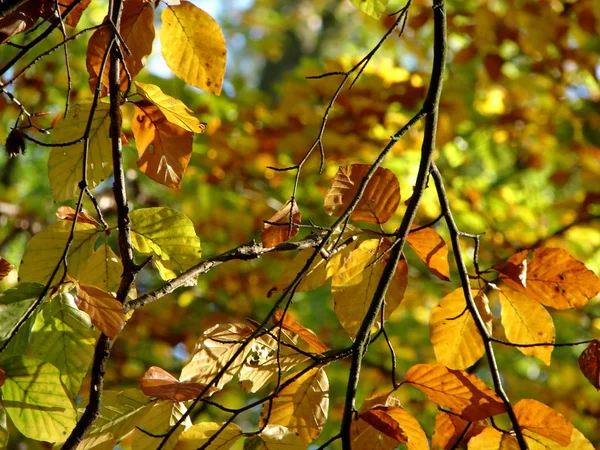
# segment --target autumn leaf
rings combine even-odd
[[[511,287],[544,305],[558,309],[577,308],[586,304],[588,300],[600,292],[600,278],[593,272],[587,269],[584,264],[570,256],[564,249],[546,248],[535,249],[529,256],[529,251],[522,251],[512,256],[508,261],[516,266],[522,265],[527,258],[527,269],[526,288],[520,283],[515,282],[511,278],[501,273],[500,278]]]
[[[458,288],[443,298],[437,306],[433,308],[430,318],[430,337],[438,363],[454,369],[464,369],[471,366],[481,358],[485,351],[483,341],[473,318],[467,308],[463,288]],[[489,331],[491,330],[491,321],[492,317],[488,305],[488,300],[483,291],[475,291],[473,294],[480,313]]]
[[[64,18],[64,23],[70,27],[75,28],[79,22],[83,14],[91,2],[91,0],[82,0],[74,7],[66,18]],[[71,5],[75,0],[61,0],[60,4],[59,2],[61,14],[63,14],[67,7]]]
[[[519,450],[520,447],[515,437],[506,433],[503,433],[491,427],[486,427],[481,433],[469,440],[468,445],[468,450]]]
[[[182,402],[195,399],[206,389],[207,385],[202,383],[186,382],[181,382],[160,367],[153,366],[146,371],[140,381],[140,386],[145,395],[157,398],[163,400],[171,400],[175,402]],[[209,396],[217,390],[213,388],[208,388],[204,395]]]
[[[596,389],[600,391],[600,341],[594,339],[582,353],[578,359],[579,366],[581,371]]]
[[[385,10],[389,0],[350,0],[353,5],[366,14],[374,18],[379,19]]]
[[[377,406],[361,414],[359,417],[380,432],[393,439],[399,442],[404,443],[408,442],[408,437],[395,417],[402,408],[390,406]]]
[[[258,436],[254,436],[248,439],[244,443],[244,450],[306,450],[306,445],[298,435],[298,434],[284,426],[268,424]]]
[[[202,422],[194,425],[184,432],[181,436],[174,450],[195,450],[203,445],[218,431],[223,427],[225,427],[205,450],[228,450],[242,435],[242,429],[234,423],[222,424],[211,422]]]
[[[400,201],[400,189],[398,180],[391,170],[383,168],[378,168],[370,180],[362,197],[350,217],[352,220],[361,221],[377,224],[382,224],[388,221],[396,211]],[[363,179],[371,169],[371,165],[355,164],[348,166],[341,166],[338,171],[326,196],[324,205],[326,212],[330,215],[340,216],[351,204],[358,192]]]
[[[296,320],[290,312],[285,313],[282,311],[277,311],[273,317],[273,322],[276,324],[281,323],[282,328],[296,334],[308,344],[317,352],[321,354],[331,349],[321,342],[321,341],[313,331],[306,328]]]
[[[502,310],[501,321],[508,341],[514,344],[518,343],[525,344],[553,343],[555,338],[555,330],[552,318],[543,306],[526,295],[507,287],[498,292]],[[533,347],[515,347],[522,353],[529,356],[537,357],[549,365],[553,348],[552,346],[537,346]]]
[[[6,277],[14,267],[12,264],[11,264],[6,260],[4,258],[0,257],[0,281]]]
[[[108,245],[102,244],[84,264],[79,272],[78,281],[82,284],[95,286],[107,292],[116,293],[121,282],[121,276],[123,272],[123,267],[120,260]]]
[[[292,431],[297,433],[304,443],[308,445],[320,434],[327,419],[329,404],[329,384],[323,368],[317,367],[308,371],[283,388],[275,397],[272,403],[265,403],[261,412],[261,425],[267,420],[269,424],[283,425]],[[283,383],[295,377],[297,373],[288,377]]]
[[[89,315],[95,327],[112,339],[116,337],[125,325],[125,313],[122,304],[112,295],[94,286],[84,285],[76,283],[77,290],[76,303],[78,308]]]
[[[139,157],[137,164],[140,170],[152,179],[166,186],[178,189],[192,154],[193,134],[185,129],[168,121],[161,110],[148,101],[134,103],[135,115],[132,121],[132,129],[136,142]]]
[[[482,432],[485,427],[485,422],[468,422],[453,414],[441,413],[436,416],[435,427],[432,442],[432,448],[437,449],[448,450],[458,448],[458,444],[465,442]],[[457,442],[460,437],[461,441]]]
[[[3,385],[6,379],[6,373],[1,367],[0,369],[0,388]]]
[[[496,266],[491,267],[496,270],[507,278],[526,289],[527,277],[527,270],[528,260],[524,259],[517,265],[512,262],[508,261],[502,264],[494,265]]]
[[[301,215],[295,200],[292,207],[292,202],[288,200],[263,226],[263,230],[261,236],[263,248],[270,248],[287,241],[297,235],[300,227],[294,226],[289,227],[290,220],[297,224],[301,222]]]
[[[444,240],[433,228],[425,228],[418,230],[419,227],[413,226],[417,231],[411,231],[407,237],[407,242],[432,273],[444,281],[449,281],[448,249]]]
[[[220,95],[225,71],[227,49],[222,31],[217,22],[207,13],[190,2],[183,0],[179,6],[169,6],[164,9],[162,15],[162,28],[160,38],[162,43],[170,43],[161,47],[163,56],[167,64],[177,77],[189,84],[210,93]]]
[[[41,2],[25,2],[8,14],[0,18],[0,45],[4,44],[14,36],[27,30],[35,24],[39,18],[48,16],[52,12]]]
[[[75,217],[75,209],[68,206],[59,207],[56,214],[58,218],[62,220],[73,221]],[[99,227],[101,226],[99,222],[91,216],[81,210],[77,217],[78,223],[87,223]]]
[[[440,364],[418,364],[411,367],[406,374],[405,380],[424,393],[433,401],[439,405],[449,409],[467,421],[474,422],[505,412],[506,408],[504,404],[494,391],[488,388],[481,379],[464,371],[450,369]]]
[[[144,416],[142,421],[136,425],[133,435],[131,447],[137,450],[155,450],[158,446],[156,437],[152,436],[145,432],[146,430],[159,435],[172,431],[172,433],[163,448],[169,450],[174,448],[181,435],[192,426],[191,418],[187,417],[176,429],[171,430],[174,425],[178,422],[187,411],[185,404],[180,402],[173,402],[169,400],[160,400],[150,405],[148,411]]]
[[[552,440],[558,443],[562,446],[567,446],[570,442],[574,426],[560,414],[548,406],[538,401],[530,399],[522,399],[513,408],[519,424],[522,428]]]

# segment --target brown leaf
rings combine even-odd
[[[143,376],[140,381],[141,388],[145,395],[166,400],[171,400],[175,402],[181,402],[195,399],[205,389],[207,385],[201,383],[187,382],[181,382],[160,367],[152,366]],[[218,390],[212,387],[205,392],[205,396],[209,396]]]
[[[301,215],[296,202],[294,201],[292,207],[292,203],[289,199],[268,221],[274,223],[264,223],[263,229],[261,237],[263,247],[268,248],[274,247],[279,244],[289,240],[296,236],[300,228],[296,226],[289,226],[290,220],[290,216],[293,223],[301,223]],[[281,225],[273,225],[276,224],[283,224]]]
[[[377,406],[360,415],[359,417],[380,432],[393,439],[399,442],[404,443],[408,442],[408,436],[407,436],[394,416],[397,410],[401,410],[402,408],[391,406]]]
[[[0,19],[0,45],[4,43],[14,36],[25,31],[33,26],[39,18],[43,18],[50,14],[51,10],[43,1],[29,1],[23,3],[23,4],[5,16]]]
[[[411,231],[407,238],[407,242],[416,253],[421,260],[425,263],[430,271],[439,278],[445,281],[449,281],[448,247],[442,237],[433,228],[424,228],[417,231]],[[413,229],[418,228],[417,226],[412,226]]]
[[[509,261],[505,262],[506,263],[496,265],[492,267],[500,273],[524,288],[528,287],[527,286],[527,259],[523,259],[521,263],[517,265]]]
[[[89,315],[94,326],[112,339],[121,331],[125,324],[125,314],[122,304],[112,295],[94,286],[84,285],[75,282],[77,289],[77,294],[75,300],[77,307]]]
[[[0,281],[6,277],[14,267],[12,264],[11,264],[6,260],[4,258],[0,257]]]
[[[0,368],[0,388],[3,385],[6,379],[7,378],[6,373],[3,369]]]
[[[379,224],[387,222],[395,212],[400,202],[400,189],[398,179],[390,170],[379,167],[369,182],[363,195],[350,217],[353,220]],[[356,164],[340,167],[325,198],[324,206],[326,211],[329,215],[340,216],[349,206],[358,192],[363,179],[371,169],[371,165]]]
[[[168,187],[179,188],[183,176],[192,154],[193,133],[169,122],[158,108],[148,101],[134,103],[135,115],[132,121],[132,129],[136,142],[139,157],[137,164],[141,171],[154,180]],[[153,146],[152,151],[147,147]]]
[[[574,427],[566,418],[556,411],[548,406],[538,401],[531,399],[522,399],[514,407],[514,412],[521,428],[534,432],[534,433],[552,440],[563,446],[567,446],[571,442],[571,438]]]
[[[151,53],[155,32],[153,23],[154,17],[154,9],[152,5],[141,0],[129,0],[124,3],[120,27],[120,34],[132,54],[124,54],[125,63],[132,78],[136,76],[144,66],[146,57]],[[95,91],[103,59],[113,32],[106,26],[95,31],[89,41],[86,59],[86,65],[89,75],[90,90]],[[108,80],[110,64],[108,61],[103,73],[101,95],[107,95],[109,84]],[[125,70],[121,66],[120,79],[120,91],[127,90],[128,82]]]
[[[68,206],[62,206],[57,210],[56,214],[59,219],[64,220],[73,221],[75,216],[75,209]],[[87,223],[99,227],[101,226],[99,222],[94,218],[86,213],[81,211],[78,216],[77,223]]]
[[[281,321],[283,316],[282,328],[298,335],[318,353],[323,353],[331,349],[324,344],[323,344],[313,331],[306,328],[294,319],[294,317],[288,312],[284,315],[284,311],[277,311],[273,317],[273,321],[276,325]]]
[[[458,448],[458,444],[463,443],[482,432],[485,427],[484,421],[476,422],[468,422],[455,415],[446,413],[441,413],[436,416],[434,434],[432,440],[432,447],[435,449],[449,450],[454,448]],[[461,441],[457,443],[460,437]],[[468,429],[465,434],[467,427]]]
[[[584,264],[570,256],[565,250],[554,248],[540,248],[533,251],[530,258],[527,251],[522,251],[512,256],[508,261],[516,266],[521,265],[528,258],[527,268],[526,288],[506,275],[501,274],[500,278],[513,288],[525,294],[532,299],[547,306],[558,309],[577,308],[586,304],[588,300],[600,292],[600,278],[593,272],[587,269]]]
[[[91,2],[91,0],[82,0],[78,5],[73,8],[69,14],[64,20],[65,24],[71,27],[75,28],[77,25],[82,15],[87,8]],[[60,4],[60,8],[61,14],[65,11],[70,4],[76,0],[61,0],[59,4]]]
[[[18,153],[25,154],[26,146],[25,140],[21,131],[14,128],[8,135],[5,144],[5,150],[9,158],[11,158],[20,155]]]
[[[598,390],[600,390],[600,341],[594,339],[580,356],[578,360],[580,369],[593,386]]]
[[[496,393],[487,387],[483,381],[476,376],[460,370],[453,370],[439,364],[418,364],[411,367],[406,374],[405,379],[416,388],[424,392],[429,398],[440,406],[448,408],[455,413],[460,415],[463,419],[472,422],[481,420],[506,412],[506,407]]]

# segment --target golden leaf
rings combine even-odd
[[[501,432],[491,427],[486,427],[481,433],[469,440],[468,445],[468,450],[519,450],[519,445],[515,437]]]
[[[458,439],[461,438],[460,443],[465,442],[477,435],[484,429],[486,423],[482,422],[470,423],[453,414],[441,413],[436,416],[434,434],[432,440],[432,448],[437,449],[448,450],[459,447],[457,444]],[[468,429],[465,434],[467,427]]]
[[[529,430],[536,434],[552,440],[558,443],[562,446],[566,446],[570,443],[572,434],[574,427],[566,418],[550,407],[538,401],[531,399],[522,399],[514,407],[514,412],[521,428]]]
[[[262,234],[261,233],[262,244],[264,248],[270,248],[289,240],[296,236],[300,228],[296,226],[289,226],[290,220],[294,223],[301,223],[301,215],[296,202],[292,202],[288,200],[268,221],[273,223],[264,223]],[[280,225],[273,225],[275,224],[282,224]]]
[[[212,422],[202,422],[194,425],[182,434],[174,450],[195,450],[205,444],[211,436],[215,434],[224,424],[220,424]],[[230,423],[225,426],[223,431],[215,438],[207,448],[207,450],[228,450],[242,435],[242,429],[234,423]]]
[[[417,231],[411,231],[407,237],[407,242],[432,273],[442,280],[446,281],[450,281],[449,274],[448,251],[446,243],[440,235],[433,228],[424,228]],[[412,226],[413,229],[418,228],[417,226]]]
[[[116,337],[125,325],[125,314],[122,304],[112,295],[94,286],[84,285],[76,283],[77,291],[75,302],[78,308],[88,314],[95,327],[112,339]]]

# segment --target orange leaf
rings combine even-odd
[[[432,447],[435,449],[449,450],[453,448],[458,448],[458,444],[466,442],[471,438],[482,432],[485,426],[485,422],[479,422],[475,423],[466,421],[455,415],[446,413],[440,413],[436,417],[434,434],[432,440]],[[460,437],[461,441],[457,442]]]
[[[62,206],[57,210],[56,214],[59,219],[64,220],[73,221],[74,219],[76,210],[68,206]],[[78,216],[77,223],[87,223],[99,227],[101,226],[99,222],[94,218],[86,213],[81,211]]]
[[[580,369],[593,386],[598,390],[600,390],[600,341],[596,340],[591,342],[584,352],[580,356],[578,360]]]
[[[419,364],[411,367],[406,374],[406,381],[425,393],[430,399],[439,405],[447,408],[459,415],[465,420],[473,422],[506,412],[506,407],[496,393],[487,387],[483,381],[476,376],[460,370],[453,370],[439,364]]]
[[[523,259],[519,265],[515,264],[509,261],[504,263],[493,266],[492,268],[496,270],[500,273],[524,288],[526,288],[527,274],[527,259]]]
[[[501,432],[491,427],[486,428],[479,434],[470,440],[468,446],[468,450],[519,450],[519,444],[514,436]]]
[[[14,36],[25,31],[33,26],[40,17],[45,17],[50,13],[42,2],[30,2],[25,2],[20,6],[5,16],[0,19],[0,45],[4,43]]]
[[[0,368],[0,388],[3,385],[6,379],[7,378],[6,373],[3,369]]]
[[[293,223],[300,223],[301,219],[301,215],[296,202],[294,201],[292,207],[292,202],[288,200],[268,221],[269,223],[264,224],[261,237],[263,247],[268,248],[274,247],[279,244],[287,241],[293,238],[298,233],[299,229],[297,226],[289,226],[290,220],[290,216]],[[281,225],[273,225],[275,224],[283,224]]]
[[[402,443],[408,442],[408,436],[407,436],[394,416],[398,410],[402,410],[402,408],[390,406],[377,406],[358,416],[374,428],[385,435]]]
[[[195,399],[206,388],[206,384],[190,382],[181,382],[160,367],[152,366],[143,376],[140,381],[141,388],[145,395],[159,398],[165,400],[171,400],[175,402],[181,402]],[[211,387],[205,394],[206,397],[218,390]]]
[[[75,282],[77,289],[77,293],[75,302],[80,310],[85,312],[89,315],[94,326],[112,339],[121,331],[125,324],[125,314],[122,304],[114,297],[110,294],[94,286],[84,285]]]
[[[600,278],[593,272],[587,269],[584,264],[570,256],[565,250],[553,248],[540,248],[533,251],[529,259],[527,251],[522,251],[512,256],[508,261],[514,265],[519,267],[528,258],[527,268],[526,288],[520,283],[515,282],[512,278],[501,273],[500,278],[513,288],[544,305],[558,309],[577,308],[586,304],[588,300],[600,292]]]
[[[354,220],[378,224],[386,223],[395,212],[400,202],[400,189],[398,179],[390,170],[383,168],[378,168],[369,182],[363,195],[350,217]],[[324,206],[326,211],[329,215],[340,216],[348,207],[354,199],[364,178],[371,169],[371,165],[356,164],[340,167],[325,198]]]
[[[563,446],[567,446],[571,441],[572,432],[574,427],[566,418],[556,411],[548,406],[538,401],[530,399],[522,399],[514,407],[514,412],[521,428],[525,429],[552,440]]]
[[[137,164],[141,171],[154,180],[168,187],[179,188],[183,176],[192,154],[193,133],[169,122],[158,108],[148,101],[134,103],[136,113],[132,121],[132,129],[136,142],[139,157]],[[149,145],[153,145],[153,150],[148,149]]]
[[[430,271],[439,278],[445,281],[449,281],[448,247],[442,237],[433,228],[424,228],[420,230],[410,232],[407,238],[407,242],[419,257],[427,266]],[[414,229],[419,227],[413,226]]]
[[[64,20],[65,24],[73,28],[76,27],[82,15],[87,8],[91,2],[91,0],[81,0],[78,5],[73,8],[69,14]],[[61,0],[59,4],[61,13],[61,15],[74,0]]]
[[[294,319],[294,318],[288,311],[284,316],[282,311],[277,311],[273,317],[273,322],[276,324],[280,322],[283,316],[282,328],[298,335],[318,353],[323,353],[331,349],[324,344],[323,344],[313,331],[306,328]]]
[[[132,54],[125,53],[124,57],[126,66],[132,78],[136,76],[144,66],[146,57],[151,53],[155,32],[153,23],[154,17],[154,9],[152,5],[141,0],[129,0],[124,3],[120,27],[120,34]],[[90,90],[95,91],[102,62],[112,33],[109,27],[105,26],[95,31],[89,40],[86,58],[86,65],[89,75]],[[108,91],[108,78],[110,63],[108,61],[103,73],[101,94],[106,95]],[[121,80],[120,90],[124,91],[128,85],[127,75],[121,64],[120,80]]]
[[[5,278],[14,267],[13,265],[8,262],[8,261],[1,257],[0,258],[0,281]]]

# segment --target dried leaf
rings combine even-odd
[[[442,280],[446,281],[450,281],[449,274],[448,251],[446,243],[440,235],[432,228],[424,228],[417,231],[411,231],[407,237],[407,242],[432,273]],[[419,228],[416,226],[412,226],[413,229]]]
[[[393,439],[399,442],[404,443],[408,442],[408,437],[395,417],[403,409],[399,407],[389,406],[377,406],[360,415],[359,418],[363,420],[380,432]]]
[[[262,244],[264,248],[270,248],[289,240],[296,236],[300,228],[296,226],[289,226],[290,220],[294,223],[301,223],[301,215],[296,202],[292,202],[288,200],[268,221],[269,223],[264,223],[261,237],[262,239]],[[273,225],[275,224],[283,224],[281,225]]]
[[[504,328],[507,339],[512,343],[532,344],[543,343],[553,343],[555,339],[555,330],[552,318],[542,305],[527,296],[512,289],[506,287],[499,291],[499,296],[502,310],[501,317],[501,322]],[[525,355],[537,357],[549,365],[553,349],[552,345],[535,347],[515,347]]]
[[[321,342],[321,341],[313,331],[304,327],[303,325],[296,321],[292,314],[287,312],[284,317],[284,311],[277,311],[273,317],[273,322],[277,324],[283,320],[282,324],[282,328],[296,334],[314,349],[317,353],[323,353],[331,349]]]
[[[577,308],[586,304],[588,300],[600,292],[600,278],[593,272],[587,269],[584,264],[570,256],[564,249],[548,248],[540,248],[533,251],[528,259],[528,251],[522,251],[512,256],[508,261],[516,266],[521,265],[527,257],[528,261],[526,288],[501,273],[500,278],[513,288],[544,305],[558,309]]]
[[[468,450],[519,450],[519,445],[515,437],[499,431],[491,427],[487,427],[483,431],[468,442]]]
[[[26,143],[23,134],[20,130],[16,129],[12,129],[8,135],[6,139],[5,146],[5,150],[9,158],[11,158],[19,155],[19,153],[24,155],[26,150]]]
[[[491,267],[496,270],[500,273],[513,281],[524,288],[526,288],[527,284],[527,268],[528,260],[524,258],[518,265],[508,261],[502,264],[494,265],[496,266]]]
[[[139,157],[137,164],[141,171],[154,180],[166,186],[178,189],[192,154],[193,133],[169,122],[159,108],[147,101],[134,103],[135,115],[132,121],[132,129],[136,142]],[[152,149],[147,148],[152,145]]]
[[[538,401],[531,399],[522,399],[513,408],[519,424],[521,428],[526,429],[536,434],[552,440],[558,443],[562,446],[566,446],[570,443],[572,434],[574,427],[566,418],[550,407]]]
[[[582,353],[578,359],[580,370],[597,390],[600,390],[600,341],[594,339]]]
[[[91,0],[82,0],[73,8],[69,14],[64,20],[65,24],[73,28],[75,28],[79,22],[83,14],[91,2]],[[61,14],[66,10],[69,5],[76,0],[62,0],[59,2]]]
[[[0,281],[6,277],[14,267],[12,264],[11,264],[6,260],[4,258],[0,257]]]
[[[125,313],[122,304],[112,295],[94,286],[84,285],[78,283],[71,279],[76,284],[77,292],[75,302],[79,310],[86,312],[90,317],[93,324],[97,328],[112,339],[116,337],[125,325]]]
[[[165,400],[171,400],[175,402],[181,402],[197,398],[205,389],[207,385],[202,383],[186,382],[181,382],[163,369],[157,366],[153,366],[146,371],[140,382],[141,388],[145,395],[159,398]],[[212,387],[205,392],[204,396],[209,396],[217,390]]]
[[[418,364],[411,367],[406,374],[405,379],[416,388],[422,391],[433,401],[439,405],[447,408],[461,416],[464,420],[474,422],[505,412],[506,408],[504,404],[494,391],[488,388],[483,381],[476,376],[460,370],[453,370],[439,364]]]
[[[58,209],[56,214],[58,218],[62,220],[73,221],[74,219],[76,210],[68,206],[63,206]],[[82,211],[78,214],[77,223],[87,223],[99,227],[101,226],[99,222],[94,218],[86,213]]]
[[[446,413],[441,413],[436,416],[435,427],[432,442],[432,448],[437,449],[448,450],[459,447],[457,444],[458,439],[462,437],[460,444],[466,442],[483,431],[486,425],[483,421],[474,423],[466,421],[455,415]],[[465,434],[467,427],[468,429]]]
[[[0,19],[0,45],[3,44],[14,36],[25,31],[30,28],[36,23],[38,19],[47,16],[50,12],[45,6],[43,2],[38,2],[31,1],[26,2],[5,16]]]
[[[7,378],[6,373],[1,367],[0,370],[0,388],[3,385],[6,379]]]
[[[352,220],[361,221],[377,224],[382,224],[388,221],[396,211],[400,201],[400,189],[398,179],[390,170],[379,167],[369,182],[363,195],[350,217]],[[326,196],[324,205],[326,212],[330,215],[340,216],[347,209],[354,199],[364,178],[371,169],[371,165],[355,164],[348,166],[341,166],[338,171]]]

